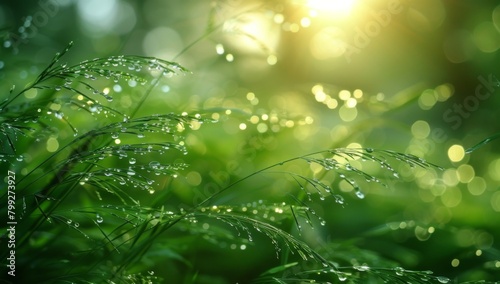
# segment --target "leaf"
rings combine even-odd
[[[261,274],[261,276],[267,276],[265,275],[275,274],[283,271],[291,267],[298,265],[298,262],[291,262],[293,263],[289,263],[275,267],[272,268],[268,270]]]
[[[485,139],[473,146],[465,150],[465,153],[468,154],[469,154],[478,149],[491,142],[492,141],[497,139],[500,138],[500,133],[497,133]]]

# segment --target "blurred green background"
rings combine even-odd
[[[7,93],[13,83],[23,85],[38,74],[54,55],[72,41],[76,44],[65,60],[75,62],[96,57],[124,54],[153,56],[178,62],[193,74],[162,80],[141,109],[141,114],[176,112],[201,113],[218,120],[217,124],[205,125],[186,134],[189,155],[183,158],[190,166],[176,182],[174,191],[179,203],[190,205],[227,184],[273,163],[310,152],[339,147],[368,147],[393,150],[415,155],[441,166],[444,170],[410,170],[400,166],[401,180],[387,178],[388,188],[374,185],[363,186],[364,199],[358,199],[343,182],[334,182],[334,188],[344,193],[348,204],[342,207],[327,201],[313,204],[316,211],[328,224],[303,235],[308,242],[326,246],[330,240],[356,240],[357,245],[397,261],[405,268],[426,270],[462,280],[498,280],[500,276],[500,225],[500,141],[493,141],[468,155],[463,150],[500,131],[498,109],[500,102],[497,80],[500,42],[500,6],[497,1],[405,0],[281,0],[161,1],[87,0],[3,1],[0,5],[0,27],[5,27],[0,64],[1,91]],[[217,275],[232,274],[228,278],[260,274],[269,263],[278,263],[271,245],[263,241],[234,256],[231,247],[200,243],[192,249],[190,259],[204,273]],[[289,184],[276,175],[268,175],[244,184],[236,191],[225,194],[220,203],[243,203],[260,199],[278,201],[285,199]],[[125,109],[138,103],[139,97],[124,90],[117,103]],[[312,164],[310,169],[284,168],[288,170],[310,171],[319,178],[329,179]],[[213,255],[228,255],[213,261]]]

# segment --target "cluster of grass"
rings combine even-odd
[[[303,231],[325,225],[325,221],[310,205],[320,202],[332,202],[340,207],[345,205],[343,193],[330,185],[327,179],[319,179],[307,173],[279,169],[293,162],[305,170],[315,163],[326,174],[333,173],[336,179],[350,185],[358,198],[364,198],[363,186],[383,186],[385,177],[399,178],[393,164],[405,164],[412,168],[439,168],[418,157],[388,150],[339,148],[322,151],[282,161],[243,177],[190,206],[181,205],[172,192],[175,182],[187,166],[182,157],[188,154],[183,136],[192,126],[218,122],[198,114],[176,113],[135,116],[145,99],[158,82],[187,71],[177,64],[154,58],[134,56],[120,56],[95,59],[72,65],[61,62],[69,47],[54,58],[44,70],[21,91],[13,87],[1,102],[2,172],[9,170],[17,173],[16,190],[17,204],[16,275],[13,279],[4,278],[6,283],[116,283],[209,282],[209,273],[199,271],[191,256],[204,253],[202,248],[197,252],[195,242],[202,241],[211,246],[233,251],[258,250],[264,240],[256,235],[265,236],[270,245],[266,252],[277,255],[273,265],[250,277],[257,283],[300,283],[305,282],[328,283],[376,283],[382,281],[393,283],[449,283],[449,278],[433,275],[431,271],[410,271],[369,251],[347,243],[331,243],[324,247],[308,244],[301,236]],[[270,202],[277,197],[265,196],[238,204],[225,201],[224,194],[233,190],[237,196],[240,185],[266,173],[272,173],[273,178],[288,180],[289,186],[282,188],[287,197]],[[114,86],[127,86],[131,91],[140,87],[138,104],[125,110],[114,103],[121,90]],[[374,172],[359,169],[356,164],[376,164]],[[231,273],[228,279],[238,279],[241,275]],[[2,248],[2,258],[4,263],[8,252]],[[2,206],[1,214],[5,217],[7,208]],[[1,199],[4,205],[7,199],[5,192]],[[1,232],[7,232],[4,223]],[[1,273],[6,274],[4,264]]]
[[[415,234],[430,235],[431,226],[413,221],[389,223],[367,233],[346,237],[318,238],[337,224],[328,224],[332,216],[350,206],[349,202],[366,201],[372,197],[368,193],[379,188],[388,192],[412,190],[404,187],[414,180],[410,177],[443,170],[439,166],[416,156],[387,149],[359,148],[341,148],[325,149],[282,160],[271,155],[266,166],[257,170],[241,166],[238,172],[215,184],[210,182],[220,161],[210,161],[212,148],[205,154],[192,154],[189,139],[195,130],[209,128],[217,133],[228,112],[224,107],[191,113],[184,110],[161,113],[149,113],[150,97],[162,84],[190,72],[177,63],[151,57],[124,55],[93,59],[74,64],[65,63],[71,44],[39,70],[31,68],[31,74],[0,95],[0,177],[12,172],[16,174],[16,266],[15,277],[8,275],[7,223],[0,224],[1,235],[2,283],[358,283],[453,283],[450,275],[438,275],[432,271],[406,268],[405,256],[395,257],[398,252],[406,252],[397,244],[384,245],[378,250],[361,245],[365,240],[408,228]],[[2,69],[6,85],[18,70],[10,65]],[[201,183],[187,183],[190,169],[197,169]],[[206,36],[223,26],[210,17]],[[500,136],[495,135],[466,150],[470,153]],[[347,221],[361,224],[363,211]],[[7,204],[8,195],[4,192],[0,197],[1,204]],[[8,207],[1,205],[0,216],[7,216]],[[18,68],[30,68],[29,63],[20,62]],[[221,141],[214,141],[223,146],[225,137],[214,136]],[[243,159],[237,163],[244,165],[247,161]]]

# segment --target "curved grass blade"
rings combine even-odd
[[[488,144],[492,141],[497,139],[500,138],[500,133],[495,134],[485,139],[473,146],[465,150],[465,153],[468,154],[469,154],[478,149],[482,147],[487,144]]]

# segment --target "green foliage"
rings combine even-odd
[[[255,114],[232,105],[194,111],[177,109],[156,113],[150,111],[155,102],[147,101],[163,82],[175,80],[174,75],[189,74],[188,70],[176,63],[152,57],[129,55],[111,56],[87,60],[73,65],[65,62],[73,44],[71,43],[28,82],[22,82],[23,87],[13,86],[0,96],[0,169],[2,173],[15,173],[16,247],[16,277],[2,282],[32,283],[372,283],[473,283],[429,270],[409,268],[420,244],[407,247],[403,240],[426,239],[436,231],[444,235],[441,245],[448,243],[445,233],[455,234],[454,228],[410,220],[396,221],[381,208],[369,212],[367,201],[378,198],[377,192],[384,191],[384,198],[400,195],[405,203],[414,203],[415,177],[441,173],[444,168],[417,156],[388,149],[350,148],[315,149],[312,153],[282,157],[269,151],[263,168],[255,169],[242,154],[239,158],[240,171],[213,185],[205,177],[214,175],[212,170],[227,162],[222,156],[228,144],[218,130],[232,113],[244,118]],[[7,275],[9,250],[3,250],[10,236],[6,233],[9,224],[0,223],[1,237],[2,278]],[[186,47],[183,52],[224,25],[216,21],[218,5],[211,8],[205,35]],[[483,270],[495,271],[497,252],[492,248],[483,250],[491,261],[471,272],[481,274]],[[193,140],[206,138],[197,129],[215,132],[209,137],[215,141],[204,154]],[[364,214],[381,214],[382,225],[374,229],[364,222]],[[497,133],[465,151],[470,153],[498,138]],[[352,222],[363,231],[346,236],[341,231]],[[414,102],[405,97],[403,102],[384,107],[393,112]],[[186,182],[192,168],[199,170],[200,183]],[[355,203],[356,216],[344,216],[341,212],[349,207]],[[269,54],[265,44],[244,31],[236,31],[257,42]],[[235,19],[249,11],[261,11],[263,6],[258,5],[235,15]],[[6,217],[11,209],[1,205],[0,214]],[[263,146],[248,139],[246,146],[257,148]],[[0,204],[8,204],[8,194],[1,194]],[[392,234],[396,236],[388,241],[382,237]],[[443,254],[452,249],[443,246]],[[243,140],[249,138],[241,134],[236,134]],[[215,189],[207,193],[203,188]]]
[[[388,150],[360,149],[332,149],[282,161],[240,179],[190,207],[178,207],[175,199],[167,195],[159,196],[152,202],[143,195],[157,196],[158,176],[175,179],[186,166],[179,158],[187,153],[181,133],[194,123],[216,122],[198,115],[178,114],[156,114],[135,118],[138,107],[124,111],[112,105],[114,95],[100,90],[108,82],[138,82],[144,86],[151,78],[155,83],[160,77],[186,71],[177,64],[153,58],[133,56],[122,56],[96,59],[69,66],[65,63],[58,65],[69,46],[51,62],[32,83],[17,93],[12,91],[2,104],[2,120],[3,164],[15,172],[21,163],[29,163],[29,170],[17,176],[16,196],[23,205],[17,228],[17,279],[23,282],[52,283],[148,283],[161,281],[162,277],[154,275],[155,259],[161,259],[162,266],[174,262],[196,269],[188,258],[192,236],[200,235],[202,240],[216,246],[227,242],[241,249],[252,246],[255,233],[266,236],[273,245],[277,257],[282,256],[283,264],[269,270],[256,279],[254,283],[292,283],[305,281],[358,283],[383,280],[395,283],[448,283],[448,279],[428,272],[410,271],[397,266],[379,268],[362,261],[361,265],[346,266],[340,255],[330,254],[326,258],[319,248],[312,247],[289,230],[294,227],[300,232],[304,222],[312,227],[315,222],[325,226],[325,221],[309,206],[317,195],[321,201],[330,197],[341,206],[345,203],[342,194],[322,180],[311,177],[307,174],[284,171],[280,175],[291,177],[299,191],[289,189],[291,204],[285,202],[270,204],[261,200],[250,200],[244,205],[224,204],[221,196],[229,191],[236,191],[244,181],[291,163],[318,164],[326,174],[331,171],[352,187],[359,198],[365,197],[358,183],[382,183],[379,170],[372,173],[357,168],[350,162],[374,163],[394,178],[400,177],[392,164],[402,163],[412,167],[430,168],[435,166],[418,157]],[[70,128],[73,134],[61,139],[58,148],[47,152],[36,145],[42,138],[58,132],[49,128],[62,123]],[[352,246],[341,255],[357,253],[361,260],[371,254]],[[373,264],[384,263],[377,256]],[[36,95],[23,96],[37,90]],[[295,225],[286,225],[291,219]],[[89,120],[85,116],[99,119]]]

